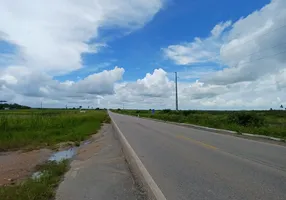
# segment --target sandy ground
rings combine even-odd
[[[32,174],[35,167],[40,164],[44,162],[51,156],[52,152],[51,150],[45,149],[41,149],[39,150],[35,150],[27,152],[15,151],[17,152],[10,152],[0,153],[0,186],[8,184],[12,184]]]

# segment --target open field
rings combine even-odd
[[[61,142],[65,142],[69,141],[78,143],[97,131],[100,127],[102,123],[108,119],[106,111],[99,111],[89,110],[85,113],[81,113],[77,110],[42,110],[31,109],[27,110],[0,111],[0,151],[14,150],[19,149],[30,149],[51,146]]]
[[[193,124],[198,125],[209,127],[229,130],[236,131],[239,133],[248,133],[264,135],[282,138],[286,140],[286,111],[279,110],[267,111],[197,111],[193,110],[179,111],[166,110],[156,111],[153,115],[150,110],[122,110],[118,109],[112,111],[119,113],[132,115],[137,116],[138,114],[142,117],[146,117],[168,121],[176,122]]]
[[[12,174],[2,174],[1,179],[5,179],[5,184],[0,186],[0,200],[45,200],[54,199],[55,194],[55,190],[69,166],[69,160],[43,162],[49,158],[52,151],[45,148],[57,148],[67,143],[71,145],[80,145],[80,141],[86,140],[90,136],[98,131],[104,122],[109,122],[109,118],[105,110],[86,110],[84,113],[77,110],[26,109],[28,110],[0,110],[0,153],[2,150],[1,159],[4,160],[6,165],[0,165],[2,172],[12,171]],[[34,171],[40,172],[40,176],[36,178],[28,177]],[[40,149],[28,152],[18,151],[15,152],[11,150],[30,150],[33,149]],[[2,152],[4,151],[12,151],[10,152]],[[17,165],[14,163],[22,163]]]

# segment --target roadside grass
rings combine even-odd
[[[30,178],[16,185],[4,186],[0,187],[0,199],[3,200],[49,200],[54,198],[55,194],[55,188],[57,187],[66,171],[68,170],[68,160],[64,160],[58,163],[54,161],[50,161],[44,164],[37,167],[37,169],[43,173],[40,177],[34,179]]]
[[[59,110],[34,110],[30,110],[2,111],[0,113],[0,151],[23,149],[29,149],[52,146],[58,143],[70,141],[76,143],[76,144],[88,138],[92,134],[96,133],[104,122],[108,122],[109,118],[106,111],[86,111],[86,113],[80,113],[79,111]]]
[[[276,137],[286,139],[286,111],[279,110],[267,111],[206,111],[186,110],[182,111],[162,110],[156,111],[154,115],[150,110],[119,110],[121,109],[112,111],[119,113],[132,115],[137,116],[138,114],[142,117],[152,118],[167,121],[192,124],[214,128],[230,130],[235,131],[239,134],[243,133],[247,133],[263,135]]]

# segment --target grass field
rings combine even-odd
[[[146,117],[168,121],[194,124],[208,127],[231,130],[235,131],[239,133],[248,133],[264,135],[277,137],[281,138],[286,139],[286,111],[279,110],[267,111],[195,111],[191,110],[181,111],[175,112],[177,111],[165,110],[157,111],[153,115],[150,110],[122,110],[112,110],[115,112],[125,114],[133,115],[137,116],[138,114],[142,117]]]
[[[61,142],[71,141],[74,142],[78,142],[86,139],[87,137],[96,132],[104,121],[108,120],[108,116],[106,111],[99,111],[89,110],[85,113],[81,113],[77,110],[41,110],[31,109],[29,110],[0,111],[0,151],[12,150],[25,148],[28,149],[39,147],[51,146]]]
[[[34,179],[30,178],[19,184],[15,185],[0,187],[0,199],[3,200],[47,200],[54,199],[55,193],[55,189],[60,182],[62,177],[68,169],[68,160],[64,160],[58,163],[54,161],[52,162],[48,162],[38,167],[38,170],[43,174],[38,178]]]

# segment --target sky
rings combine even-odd
[[[0,100],[36,107],[59,108],[86,107],[142,109],[175,109],[175,93],[174,72],[178,72],[179,109],[234,110],[279,109],[280,105],[286,105],[286,0],[215,0],[80,0],[47,0],[0,0]]]

